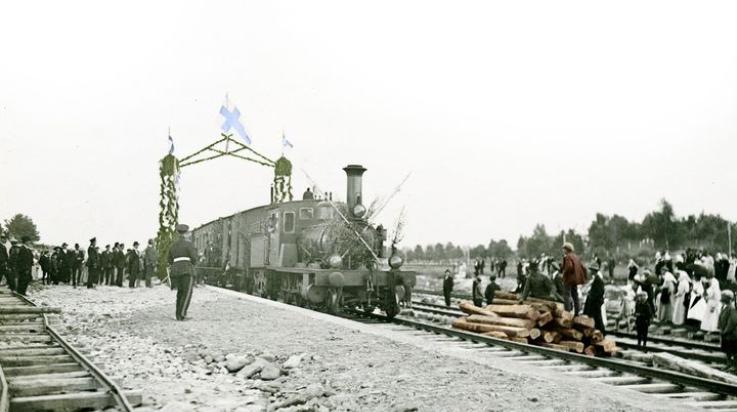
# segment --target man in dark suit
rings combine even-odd
[[[177,320],[184,320],[190,303],[195,275],[195,265],[197,261],[197,252],[193,243],[185,239],[185,235],[189,229],[187,225],[179,224],[176,227],[179,236],[171,246],[169,252],[170,275],[173,288],[177,288],[177,296],[175,314]]]
[[[584,314],[595,320],[595,328],[605,334],[605,327],[602,316],[602,305],[604,304],[605,292],[605,285],[598,266],[590,266],[589,269],[593,277],[592,283],[584,305]]]
[[[129,282],[128,286],[131,288],[137,287],[137,284],[140,279],[140,266],[141,268],[140,255],[138,249],[139,244],[136,240],[133,244],[133,249],[128,250],[127,259],[127,266],[129,278]]]
[[[72,271],[72,283],[75,288],[79,285],[81,285],[83,263],[85,259],[84,251],[80,249],[79,244],[75,244],[73,253],[74,257]]]
[[[443,293],[445,300],[446,306],[450,308],[451,297],[451,293],[453,289],[454,284],[454,280],[451,271],[448,269],[446,269],[443,281]]]
[[[17,287],[18,271],[18,256],[20,251],[20,247],[15,239],[11,239],[11,246],[8,253],[8,274],[7,278],[8,282],[8,286],[11,290],[15,291]]]
[[[99,262],[99,258],[96,245],[96,238],[93,237],[90,241],[90,245],[87,251],[87,260],[88,276],[86,284],[87,288],[89,289],[94,287],[98,280]]]
[[[101,284],[110,285],[111,276],[112,270],[112,254],[110,250],[110,246],[109,244],[105,246],[105,250],[100,254],[100,268],[99,283]]]
[[[32,279],[32,269],[34,262],[33,253],[29,247],[30,239],[28,236],[22,236],[22,244],[19,248],[18,254],[17,267],[18,279],[17,288],[16,292],[22,295],[26,295],[27,288]]]
[[[6,239],[5,235],[0,235],[0,282],[4,278],[8,279],[8,253],[5,245]]]
[[[76,256],[74,251],[68,249],[68,244],[63,242],[62,246],[64,259],[63,272],[63,281],[66,283],[70,283],[72,280],[72,275],[73,269],[75,264]]]
[[[115,267],[116,274],[115,275],[115,280],[114,284],[117,286],[122,287],[123,283],[124,274],[126,263],[126,257],[124,253],[124,244],[118,242],[116,250],[113,253],[113,264]]]

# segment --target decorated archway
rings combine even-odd
[[[222,133],[218,140],[191,154],[178,159],[171,149],[168,155],[160,160],[160,197],[159,228],[156,240],[156,244],[159,255],[158,264],[158,274],[162,279],[166,277],[169,249],[175,237],[175,228],[178,222],[179,210],[178,191],[181,169],[225,156],[229,156],[268,167],[274,168],[274,174],[272,203],[279,203],[293,200],[291,179],[292,169],[291,162],[283,155],[276,161],[272,160],[237,140],[233,139],[232,134]]]

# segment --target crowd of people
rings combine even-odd
[[[640,265],[630,259],[626,286],[612,287],[621,291],[622,308],[618,321],[624,321],[628,328],[636,332],[639,346],[647,348],[648,332],[652,324],[683,327],[706,334],[719,334],[722,348],[727,355],[730,367],[737,370],[737,309],[735,302],[737,256],[733,255],[731,259],[725,254],[712,255],[702,250],[688,249],[682,253],[672,255],[666,251],[657,252],[650,265]],[[515,290],[522,300],[532,297],[563,302],[566,309],[577,315],[581,312],[594,319],[597,328],[606,334],[606,313],[607,283],[614,283],[615,260],[610,258],[603,261],[595,254],[587,267],[574,252],[573,244],[567,243],[563,245],[563,258],[559,259],[544,255],[528,260],[519,260],[517,264],[517,284]],[[483,259],[477,259],[474,265],[474,276],[471,288],[472,298],[476,306],[493,303],[495,292],[501,288],[496,282],[498,272],[491,275],[484,290],[481,277],[485,266]],[[448,269],[442,282],[446,305],[450,306],[450,296],[453,289],[453,277]],[[582,306],[579,297],[579,291],[585,298]]]
[[[47,285],[70,284],[75,288],[84,285],[88,288],[93,288],[97,285],[109,285],[122,287],[126,281],[130,288],[138,287],[142,280],[148,288],[152,286],[152,277],[156,269],[158,257],[153,240],[149,240],[146,248],[141,250],[138,242],[134,242],[131,248],[126,249],[123,243],[117,242],[112,246],[107,244],[101,252],[95,237],[91,239],[85,252],[77,242],[72,249],[67,242],[53,248],[53,252],[49,247],[33,247],[29,238],[23,237],[19,243],[16,239],[10,239],[10,248],[5,247],[8,240],[4,235],[0,240],[0,281],[4,280],[10,289],[25,295],[29,284],[33,279],[33,269],[37,268],[42,283]]]

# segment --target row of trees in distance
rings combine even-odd
[[[561,252],[560,248],[564,241],[571,242],[578,254],[591,257],[595,253],[603,258],[612,256],[619,260],[632,257],[641,258],[650,258],[659,250],[679,251],[688,248],[704,249],[712,253],[730,251],[730,230],[737,235],[737,224],[730,222],[718,215],[702,213],[698,215],[676,216],[672,205],[663,198],[657,209],[647,214],[641,222],[631,221],[617,214],[610,216],[598,212],[584,235],[571,229],[552,234],[547,233],[545,225],[537,224],[529,236],[519,236],[516,245],[516,250],[512,250],[506,239],[491,240],[489,244],[465,248],[449,243],[423,246],[418,245],[411,249],[403,250],[408,261],[431,261],[440,262],[465,258],[465,249],[467,249],[469,258],[532,258],[544,253],[550,256],[559,256]]]

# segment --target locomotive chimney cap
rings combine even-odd
[[[367,169],[361,165],[353,164],[349,165],[342,169],[349,175],[362,175]]]

